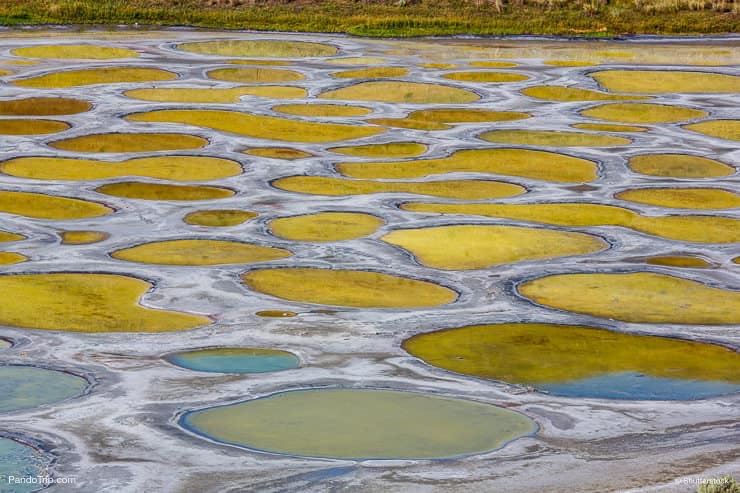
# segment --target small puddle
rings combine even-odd
[[[0,171],[8,175],[26,178],[49,180],[98,180],[110,178],[135,176],[180,181],[214,180],[238,175],[242,173],[242,169],[238,162],[225,159],[199,156],[159,156],[157,157],[139,158],[118,162],[52,157],[22,157],[0,163]],[[100,144],[108,149],[117,144],[111,142]]]
[[[251,96],[267,98],[290,99],[298,99],[307,97],[307,91],[302,88],[286,86],[274,86],[267,85],[262,86],[227,88],[149,88],[135,89],[124,92],[124,96],[145,101],[162,102],[193,103],[237,103],[242,96]]]
[[[653,265],[658,265],[681,268],[709,268],[713,265],[702,258],[689,256],[674,256],[655,256],[645,259],[646,263]]]
[[[89,102],[81,100],[66,98],[38,97],[31,97],[22,99],[0,101],[0,115],[5,116],[50,116],[76,114],[86,112],[90,110],[92,106]]]
[[[373,233],[384,224],[383,220],[370,214],[341,212],[325,212],[313,214],[274,219],[269,224],[269,229],[272,234],[285,239],[297,241],[312,241],[317,242],[336,241],[360,238]]]
[[[190,329],[212,323],[208,317],[180,312],[146,308],[139,304],[139,299],[153,287],[151,283],[128,276],[108,274],[55,273],[41,274],[0,275],[0,292],[15,293],[0,305],[0,324],[22,328],[78,332],[161,332]],[[4,383],[6,379],[0,379],[0,383]]]
[[[0,413],[11,412],[30,409],[58,402],[81,395],[90,384],[86,379],[69,373],[30,366],[12,365],[0,365]]]
[[[683,128],[706,135],[723,139],[738,141],[740,141],[740,120],[712,120],[699,123],[686,125]]]
[[[372,112],[372,109],[358,106],[342,105],[312,104],[287,104],[285,105],[279,105],[272,107],[273,111],[291,115],[321,117],[346,117],[363,116]]]
[[[319,95],[320,98],[329,99],[365,101],[391,102],[417,104],[459,104],[470,103],[481,98],[475,93],[467,90],[439,84],[392,81],[369,81],[338,89],[325,92]]]
[[[580,114],[587,117],[623,123],[651,124],[662,123],[671,123],[706,117],[708,114],[707,112],[679,106],[673,106],[657,104],[637,103],[614,103],[599,106],[581,111]]]
[[[23,443],[6,437],[0,437],[0,478],[3,478],[3,482],[7,482],[9,477],[20,478],[36,478],[47,475],[52,462],[51,458],[39,450]],[[8,492],[17,493],[30,493],[42,489],[44,485],[29,483],[16,483],[14,482]]]
[[[728,209],[740,207],[740,195],[727,190],[712,188],[643,188],[624,191],[616,194],[616,198],[637,203],[673,208],[694,209]]]
[[[331,56],[337,53],[338,49],[332,45],[299,41],[275,40],[261,40],[226,40],[185,43],[177,45],[177,49],[200,54],[230,57],[300,58],[305,57],[320,57]]]
[[[539,146],[582,146],[591,147],[614,146],[621,146],[630,144],[632,141],[626,138],[611,136],[588,133],[553,131],[523,130],[494,130],[478,135],[481,139],[489,142]]]
[[[53,120],[33,119],[2,119],[0,122],[0,135],[40,135],[56,133],[69,129],[72,126],[65,122]]]
[[[57,72],[31,78],[11,81],[12,85],[23,87],[38,88],[63,88],[87,85],[165,81],[176,79],[179,75],[169,71],[158,69],[135,67],[111,67]]]
[[[267,68],[261,67],[240,67],[238,68],[228,68],[216,69],[208,72],[207,76],[212,79],[232,82],[245,83],[268,83],[289,82],[305,79],[301,73],[289,70]]]
[[[536,431],[535,423],[520,413],[480,402],[397,391],[360,389],[320,389],[286,392],[248,401],[189,412],[182,416],[180,424],[190,430],[216,441],[262,451],[302,456],[344,459],[432,459],[486,452],[503,446],[510,441]]]
[[[649,272],[630,273],[582,274],[565,274],[548,276],[525,282],[517,288],[522,295],[539,304],[558,309],[600,317],[638,323],[662,323],[715,325],[740,324],[740,292],[716,288],[692,280]]]
[[[367,126],[310,122],[274,117],[262,116],[231,111],[209,110],[161,110],[130,115],[125,118],[132,121],[172,123],[185,124],[209,128],[246,136],[274,140],[317,143],[356,139],[382,133],[386,130],[377,127]]]
[[[219,199],[229,197],[235,195],[234,191],[226,188],[207,186],[200,186],[178,185],[138,182],[120,182],[97,187],[95,191],[103,194],[126,198],[150,200],[194,201]]]
[[[654,70],[605,70],[589,74],[604,88],[611,91],[628,93],[662,94],[685,93],[702,93],[706,94],[719,93],[740,93],[740,77],[732,75],[705,72]]]
[[[599,237],[587,234],[552,230],[547,229],[497,225],[453,225],[449,226],[397,230],[382,237],[383,241],[400,247],[408,251],[423,265],[439,269],[456,270],[482,269],[498,265],[528,260],[543,259],[593,253],[607,249],[609,245]]]
[[[61,244],[72,245],[83,245],[97,243],[107,239],[111,236],[107,233],[99,231],[93,231],[77,230],[75,231],[63,231],[58,233],[61,239]]]
[[[402,343],[405,350],[429,364],[458,373],[534,387],[551,394],[568,397],[640,400],[682,400],[706,398],[740,391],[740,355],[732,350],[715,345],[662,337],[627,334],[591,327],[529,323],[515,324],[479,325],[443,330],[414,336]]]
[[[734,167],[709,158],[699,156],[680,154],[646,154],[632,157],[629,161],[629,167],[635,172],[647,175],[677,178],[709,178],[733,175],[736,171]]]
[[[284,249],[231,241],[215,240],[190,240],[182,239],[147,243],[113,252],[110,256],[116,259],[140,263],[166,265],[199,266],[204,265],[218,265],[262,262],[286,258],[292,256],[292,252]]]
[[[591,161],[551,152],[521,149],[476,149],[457,151],[447,158],[394,162],[348,163],[338,164],[336,168],[341,173],[352,178],[391,179],[415,178],[438,174],[458,172],[473,172],[516,176],[558,182],[569,182],[580,183],[594,180],[598,177],[596,164]]]
[[[329,148],[328,150],[335,153],[352,156],[383,158],[395,158],[414,157],[422,154],[426,151],[427,146],[423,144],[412,142],[392,142],[383,144],[373,144],[361,146],[346,146]]]
[[[240,210],[220,209],[222,210],[205,210],[192,212],[186,215],[183,220],[186,224],[210,227],[225,227],[236,226],[256,217],[258,213]]]
[[[442,305],[454,302],[458,296],[456,292],[448,288],[429,282],[375,272],[362,271],[306,268],[276,268],[250,271],[242,275],[242,279],[248,288],[257,292],[292,301],[328,305],[369,308],[418,308]]]
[[[503,182],[484,180],[457,180],[414,182],[401,182],[362,180],[356,180],[319,176],[305,176],[301,175],[281,178],[272,182],[272,186],[278,189],[300,193],[319,195],[338,196],[371,194],[378,193],[406,193],[451,198],[474,200],[510,197],[525,193],[526,189],[520,186]]]
[[[295,312],[282,310],[262,310],[264,311],[259,311],[254,314],[261,317],[274,318],[291,318],[299,315]]]
[[[253,348],[212,348],[187,351],[166,355],[164,359],[177,366],[196,371],[220,373],[245,374],[275,372],[299,368],[300,360],[292,353],[280,350]]]
[[[7,213],[34,218],[55,220],[76,219],[96,217],[111,213],[113,209],[101,204],[79,199],[28,192],[0,191],[0,213]]]
[[[21,57],[47,59],[88,59],[101,60],[138,57],[140,55],[136,51],[120,48],[91,45],[69,45],[61,44],[59,45],[46,45],[18,48],[11,50],[11,54]]]

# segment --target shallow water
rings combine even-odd
[[[736,418],[737,382],[707,374],[738,347],[738,228],[737,73],[740,45],[736,39],[589,41],[502,39],[375,40],[341,36],[185,30],[108,32],[63,29],[52,33],[2,31],[0,121],[60,121],[59,134],[2,135],[0,213],[1,269],[0,337],[17,343],[1,352],[6,362],[81,369],[100,379],[90,395],[51,412],[14,412],[5,426],[50,442],[61,475],[74,471],[113,490],[206,491],[276,489],[307,491],[449,489],[522,492],[603,488],[604,466],[618,472],[610,484],[615,491],[654,487],[711,467],[722,471],[732,444],[725,424]],[[554,366],[527,344],[520,345],[523,366],[541,374],[611,365],[607,370],[551,380],[477,375],[430,365],[401,348],[402,341],[446,327],[524,324],[604,328],[606,348],[586,336],[564,340],[578,360]],[[284,391],[327,387],[420,392],[424,398],[401,413],[419,432],[409,439],[400,429],[358,432],[375,418],[372,406],[349,406],[345,439],[326,433],[311,443],[290,435],[290,395],[314,395],[317,423],[326,423],[327,393]],[[302,363],[295,371],[249,375],[208,375],[171,366],[161,356],[205,348],[288,348]],[[235,451],[213,442],[231,442],[245,412],[264,402],[276,403],[262,429],[281,441],[261,445],[281,454],[341,457],[434,457],[502,450],[453,461],[372,462],[344,467],[318,459],[263,455],[250,433]],[[509,407],[538,422],[538,433],[509,443],[498,435],[477,446],[496,423],[441,437],[465,420],[434,417],[440,400],[456,398],[454,413]],[[185,428],[179,412],[203,408],[188,417],[229,409],[222,436]],[[374,451],[360,446],[362,437],[385,439]],[[427,436],[436,442],[420,452]]]
[[[176,353],[165,356],[166,360],[178,366],[192,370],[207,372],[247,374],[254,373],[265,373],[293,369],[299,366],[299,359],[292,353],[280,350],[252,348],[215,348],[196,350]]]
[[[38,477],[46,473],[51,462],[51,458],[46,454],[35,448],[19,441],[4,437],[0,437],[0,478],[5,478],[12,476],[17,478]],[[37,484],[22,483],[14,484],[12,486],[12,493],[29,493],[41,489],[41,486]],[[6,483],[3,487],[7,488],[9,487]]]
[[[5,413],[34,408],[39,406],[48,405],[80,395],[89,386],[89,382],[84,378],[68,373],[29,366],[0,365],[0,413]]]

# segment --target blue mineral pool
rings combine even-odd
[[[165,356],[166,360],[177,366],[197,371],[223,373],[262,373],[286,370],[297,368],[300,362],[297,356],[290,352],[278,350],[255,348],[212,348],[181,352]]]
[[[38,479],[47,475],[47,470],[50,463],[50,458],[42,452],[30,446],[9,438],[0,437],[0,491],[11,493],[29,493],[40,489],[44,486]]]
[[[0,412],[8,412],[29,409],[39,406],[53,403],[81,395],[90,384],[86,379],[69,373],[30,366],[12,365],[0,366]]]

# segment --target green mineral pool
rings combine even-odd
[[[36,478],[47,475],[48,468],[51,462],[51,458],[36,448],[16,440],[5,437],[0,437],[0,491],[11,493],[28,493],[42,489],[44,484],[25,482],[11,482],[10,478]]]
[[[215,441],[256,450],[289,455],[346,459],[431,459],[482,453],[496,449],[515,439],[536,432],[537,426],[532,420],[517,412],[481,402],[399,391],[333,388],[291,391],[247,401],[188,412],[178,422],[188,430]]]
[[[287,370],[299,367],[300,361],[298,357],[292,353],[280,350],[253,348],[209,348],[180,352],[167,355],[163,359],[177,366],[197,371],[219,373],[263,373]]]
[[[0,413],[30,409],[40,406],[57,402],[81,395],[90,384],[86,379],[69,373],[30,366],[14,365],[2,365],[0,369]]]

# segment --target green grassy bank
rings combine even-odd
[[[687,34],[730,33],[740,31],[740,0],[0,0],[0,24],[9,25],[34,24],[106,24],[189,25],[213,28],[232,28],[281,31],[334,32],[373,36],[404,36],[470,34],[491,35],[518,34],[545,34],[575,36],[608,36],[620,34]]]

